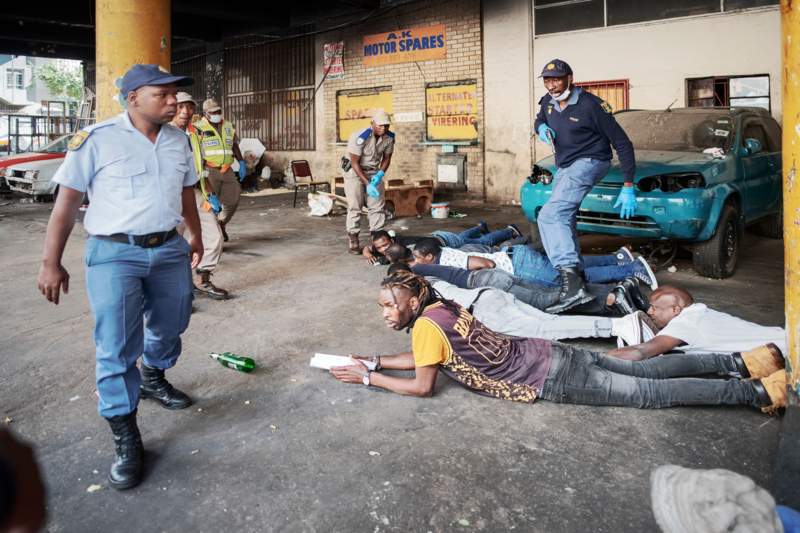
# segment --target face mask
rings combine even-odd
[[[551,96],[555,101],[560,102],[565,100],[569,98],[571,90],[568,87],[562,94],[558,96],[553,96],[551,93]]]
[[[222,115],[218,114],[211,114],[213,115],[209,115],[209,121],[212,123],[217,124],[221,122],[222,120]]]

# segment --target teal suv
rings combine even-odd
[[[762,235],[778,238],[782,235],[781,131],[777,122],[762,108],[690,108],[658,111],[636,110],[618,112],[614,116],[628,134],[635,148],[636,162],[636,216],[624,221],[613,206],[623,183],[618,161],[614,160],[607,176],[593,188],[582,203],[577,218],[578,231],[675,242],[692,250],[695,269],[701,274],[715,279],[732,276],[736,268],[743,228],[753,224]],[[536,223],[539,211],[549,198],[556,169],[553,156],[538,162],[521,188],[521,207],[532,224],[534,239],[538,234]]]

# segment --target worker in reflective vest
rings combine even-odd
[[[204,295],[217,300],[229,299],[228,291],[215,286],[211,281],[212,274],[216,269],[222,252],[223,242],[222,232],[216,215],[221,211],[220,201],[211,188],[206,178],[208,172],[204,168],[201,144],[197,130],[191,122],[197,106],[191,95],[185,92],[177,92],[177,112],[171,124],[187,133],[192,150],[193,159],[199,180],[195,188],[195,195],[201,227],[201,234],[204,251],[203,257],[194,271],[194,294]],[[184,234],[185,238],[190,239],[191,232],[187,228]]]
[[[224,241],[228,241],[226,226],[235,212],[239,202],[241,191],[240,181],[246,176],[246,169],[233,125],[223,119],[222,110],[218,103],[213,99],[206,99],[203,103],[203,118],[194,124],[199,136],[205,170],[208,170],[208,181],[212,190],[221,201],[222,209],[218,217]],[[231,168],[236,159],[239,163],[238,177]]]

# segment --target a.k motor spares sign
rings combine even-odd
[[[365,36],[363,42],[363,64],[367,67],[407,62],[433,60],[446,58],[447,44],[445,24],[407,29]]]

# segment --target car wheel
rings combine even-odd
[[[737,265],[739,250],[741,243],[742,229],[738,210],[733,205],[727,204],[722,210],[715,234],[710,240],[695,245],[693,251],[693,261],[696,271],[704,276],[720,279],[730,277],[735,271]]]
[[[530,225],[529,246],[539,251],[544,251],[544,248],[539,228],[537,223],[531,223]]]
[[[778,213],[762,218],[755,223],[752,228],[755,234],[776,239],[781,239],[783,236],[783,218],[782,209]]]

